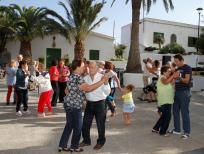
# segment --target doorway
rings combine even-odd
[[[46,68],[50,68],[51,65],[53,60],[59,60],[61,57],[61,49],[59,48],[47,48],[46,51]]]

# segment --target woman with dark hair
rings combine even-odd
[[[23,103],[23,107],[24,107],[23,113],[28,114],[30,114],[30,111],[28,109],[28,88],[27,90],[28,83],[28,79],[30,74],[28,70],[28,66],[26,61],[22,60],[24,61],[20,61],[19,64],[18,69],[16,73],[16,92],[17,96],[18,100],[17,98],[16,109],[16,115],[18,116],[22,116],[22,112],[20,111],[21,103]]]
[[[113,72],[114,66],[111,62],[106,61],[105,64],[104,69],[105,67],[105,72],[109,78],[109,86],[110,84],[111,91],[109,95],[106,100],[106,102],[108,106],[111,111],[111,117],[115,116],[115,109],[116,105],[114,99],[115,92],[116,90],[116,85],[114,84],[117,84],[117,86],[121,91],[121,87],[119,77],[118,79],[117,74],[114,70]]]
[[[107,76],[102,77],[101,80],[91,85],[87,84],[84,80],[82,76],[85,70],[84,68],[85,66],[84,62],[81,60],[74,60],[71,67],[72,71],[72,72],[69,78],[69,82],[67,82],[67,88],[68,94],[65,96],[64,101],[64,106],[66,113],[66,124],[60,140],[58,152],[64,151],[77,152],[81,152],[84,150],[81,148],[79,148],[79,143],[81,134],[82,124],[82,106],[83,102],[85,99],[85,92],[89,92],[95,90],[106,82],[107,82],[108,78]],[[72,134],[71,145],[69,149],[67,146],[68,142],[71,132]]]
[[[174,85],[173,87],[174,79],[174,74],[172,74],[170,67],[166,66],[162,66],[161,71],[161,76],[158,81],[157,84],[157,90],[158,108],[158,112],[160,115],[160,117],[154,126],[152,130],[152,132],[156,132],[160,134],[160,135],[167,136],[167,129],[168,129],[171,117],[171,108],[174,101]]]
[[[59,84],[58,86],[59,72],[57,66],[57,60],[53,60],[52,63],[52,64],[49,71],[50,77],[52,88],[54,92],[53,96],[52,97],[51,105],[54,106],[58,105],[57,104],[57,102],[59,95]]]

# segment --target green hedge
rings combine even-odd
[[[160,51],[159,53],[162,54],[170,53],[175,54],[184,54],[185,53],[185,49],[180,45],[176,43],[170,43],[172,44],[168,44],[163,47]]]

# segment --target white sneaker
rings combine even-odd
[[[32,113],[31,112],[30,110],[25,110],[27,111],[23,111],[23,113],[28,115]]]
[[[22,117],[21,116],[23,115],[21,111],[19,110],[20,111],[16,112],[16,116]]]
[[[180,137],[183,139],[187,139],[191,136],[188,134],[184,134]]]
[[[178,132],[174,130],[171,130],[167,132],[170,134],[181,135],[181,132]]]

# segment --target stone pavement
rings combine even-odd
[[[117,115],[113,118],[107,118],[109,119],[106,124],[106,133],[107,141],[104,147],[98,151],[94,151],[92,147],[96,144],[97,133],[95,121],[93,124],[93,128],[91,129],[92,145],[84,148],[84,154],[92,154],[96,153],[107,154],[175,154],[179,153],[192,154],[204,154],[204,98],[203,93],[193,93],[191,105],[191,115],[192,133],[190,138],[186,140],[181,139],[180,136],[172,135],[168,137],[162,137],[157,134],[152,134],[151,129],[158,117],[156,110],[156,103],[139,102],[136,98],[139,93],[139,89],[135,93],[136,111],[132,116],[133,122],[131,126],[124,126],[122,121],[121,102],[120,100],[116,100],[117,104]],[[44,118],[36,118],[37,102],[38,96],[36,92],[29,92],[29,106],[32,114],[28,116],[18,117],[15,116],[15,106],[12,105],[8,106],[5,105],[6,89],[5,84],[5,80],[0,80],[0,154],[53,154],[58,153],[57,151],[59,139],[65,124],[65,114],[61,103],[57,108],[54,108],[54,115]],[[170,127],[172,129],[172,123]]]

